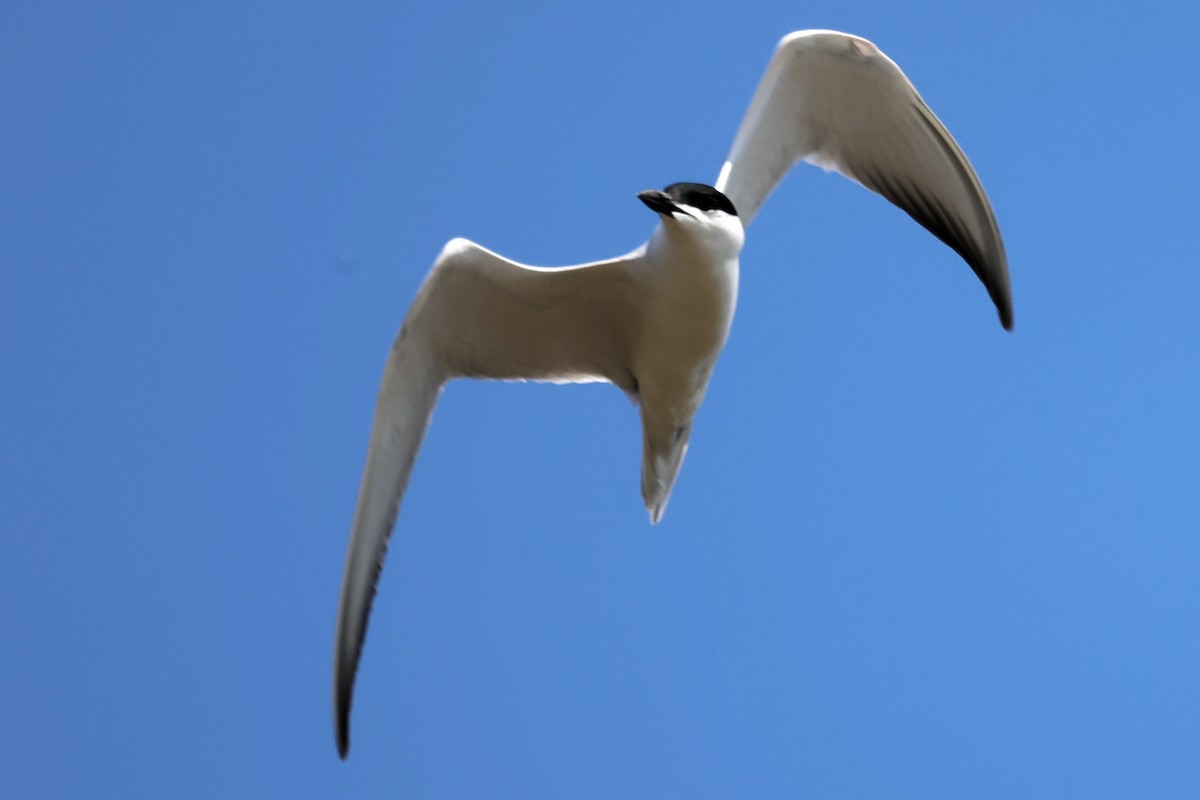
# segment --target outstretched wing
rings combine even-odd
[[[447,244],[414,302],[392,348],[383,375],[344,568],[334,647],[334,715],[338,752],[345,759],[349,745],[349,714],[355,678],[371,606],[388,542],[408,479],[442,386],[453,377],[466,377],[563,382],[610,381],[631,392],[634,386],[628,372],[630,341],[636,330],[636,307],[629,266],[632,257],[565,269],[544,269],[521,266],[462,239]]]
[[[790,34],[780,42],[752,100],[715,186],[732,200],[744,225],[748,226],[771,191],[794,165],[802,160],[840,174],[885,197],[962,256],[984,284],[1006,329],[1012,329],[1011,291],[1005,252],[997,223],[981,183],[959,146],[895,63],[866,39],[831,31],[803,31]]]

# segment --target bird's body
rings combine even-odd
[[[700,224],[688,216],[666,220],[657,228],[636,264],[642,293],[638,335],[633,360],[643,431],[642,495],[653,524],[660,521],[687,448],[693,420],[703,399],[715,364],[728,336],[736,304],[740,251],[744,236],[740,221],[727,214],[720,224]]]
[[[436,402],[445,384],[454,378],[614,383],[639,405],[643,430],[642,495],[653,524],[661,520],[688,447],[693,423],[730,330],[737,298],[739,258],[746,228],[772,190],[795,163],[806,161],[842,174],[889,199],[963,256],[986,286],[1006,328],[1011,326],[1011,302],[1004,250],[987,197],[964,154],[896,65],[869,41],[830,31],[805,31],[783,38],[754,96],[715,187],[685,182],[638,195],[662,220],[645,245],[622,258],[557,269],[526,267],[462,238],[446,244],[408,311],[385,366],[345,564],[335,638],[334,673],[335,728],[340,755],[347,756],[351,696],[373,596],[399,505]]]

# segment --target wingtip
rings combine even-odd
[[[340,760],[344,761],[347,760],[349,751],[349,735],[348,714],[339,709],[336,717],[335,728],[335,732],[336,746]]]
[[[340,663],[335,669],[335,687],[333,713],[335,740],[339,758],[344,761],[348,758],[350,742],[350,715],[353,687],[353,677],[348,681],[344,679],[345,671]]]
[[[1014,325],[1014,317],[1012,304],[1010,298],[1006,296],[996,302],[997,311],[1000,323],[1005,331],[1012,332]]]
[[[950,245],[969,265],[983,284],[997,312],[1000,324],[1007,331],[1012,331],[1014,323],[1014,311],[1011,291],[1009,283],[1007,264],[1002,253],[997,261],[987,261],[974,258],[955,245]]]

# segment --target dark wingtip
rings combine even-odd
[[[349,746],[349,722],[351,699],[353,683],[341,680],[340,675],[336,681],[334,715],[336,745],[340,759],[344,761],[348,758]]]
[[[370,580],[367,584],[370,588],[360,615],[347,612],[346,583],[343,584],[343,597],[339,604],[338,619],[335,637],[333,675],[333,712],[336,744],[340,758],[345,761],[348,756],[350,717],[356,679],[368,622],[382,565],[382,560],[375,563]],[[391,513],[394,520],[396,510],[394,506]],[[355,632],[354,619],[358,624]]]
[[[348,758],[349,742],[348,717],[343,715],[338,718],[336,733],[336,741],[339,758],[344,761]]]
[[[1013,329],[1013,312],[1007,265],[1002,242],[992,220],[989,227],[995,234],[993,239],[980,239],[970,233],[965,223],[956,215],[949,213],[937,197],[924,194],[918,186],[874,172],[866,172],[858,178],[863,185],[890,201],[959,255],[971,268],[982,283],[997,310],[1001,324],[1007,332]],[[990,220],[990,209],[985,208],[985,212]]]
[[[996,305],[996,313],[1000,319],[1000,323],[1006,331],[1013,330],[1013,297],[1008,292],[1007,287],[1002,288],[993,286],[984,278],[985,272],[976,268],[976,274],[988,290],[988,294]],[[1007,265],[1004,269],[1004,276],[1009,274]]]

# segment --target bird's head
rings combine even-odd
[[[686,236],[701,238],[707,247],[716,250],[731,250],[730,255],[735,255],[740,251],[744,238],[744,230],[733,204],[725,194],[706,184],[682,182],[669,185],[662,190],[647,190],[639,193],[638,198],[661,217],[665,228],[673,230]]]

